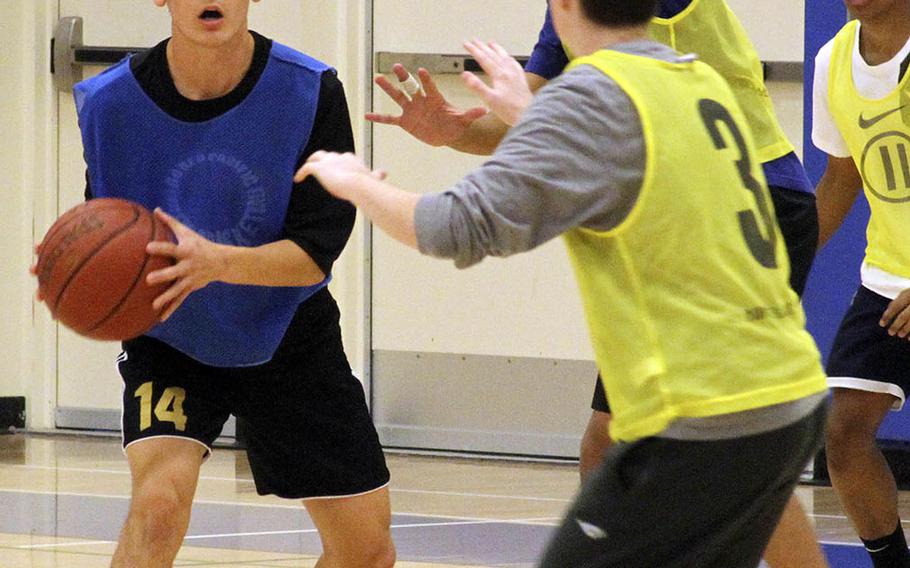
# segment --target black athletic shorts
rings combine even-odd
[[[122,429],[124,447],[151,437],[176,437],[194,440],[209,450],[231,413],[243,422],[247,452],[258,493],[290,498],[350,496],[372,491],[387,484],[390,477],[360,382],[353,376],[342,347],[337,304],[326,289],[307,300],[299,309],[272,361],[254,367],[220,368],[205,365],[154,339],[145,336],[126,342],[117,363],[124,382]]]
[[[612,446],[599,468],[587,479],[545,551],[539,568],[753,568],[758,565],[765,547],[805,466],[821,445],[828,402],[823,402],[806,417],[788,426],[765,433],[716,441],[691,441],[652,437]]]
[[[878,325],[881,317],[891,300],[860,286],[853,299],[836,335],[827,364],[828,383],[830,388],[844,388],[890,394],[895,397],[894,409],[899,410],[903,405],[906,393],[910,390],[910,341],[888,334],[887,329]]]
[[[819,230],[815,194],[774,186],[768,186],[774,204],[775,212],[787,248],[790,264],[790,285],[801,297],[816,253]],[[591,405],[592,410],[606,413],[610,412],[609,404],[600,377],[598,375]]]

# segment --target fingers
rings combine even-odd
[[[374,170],[370,172],[370,176],[381,181],[386,179],[388,175],[388,173],[384,170]]]
[[[191,290],[186,291],[179,296],[172,302],[166,305],[166,308],[164,312],[161,316],[161,322],[166,321],[180,306],[188,296],[191,292]]]
[[[510,77],[519,72],[523,72],[521,65],[501,46],[493,42],[489,42],[485,43],[477,40],[463,42],[464,47],[470,54],[474,56],[481,68],[489,75],[499,77]]]
[[[176,258],[178,258],[178,245],[169,241],[154,241],[147,244],[146,248],[146,252],[151,255],[160,256],[166,256]]]
[[[390,115],[371,113],[366,113],[364,116],[366,120],[376,123],[390,125],[394,125],[398,126],[401,122],[401,117],[398,117]]]
[[[400,82],[404,82],[411,75],[409,71],[400,63],[395,63],[392,68],[393,73]]]
[[[466,111],[463,115],[463,120],[469,123],[473,122],[485,116],[489,111],[484,107],[476,107]]]
[[[435,97],[443,97],[430,73],[425,68],[418,68],[418,77],[423,86],[425,93],[428,98]]]
[[[478,96],[484,100],[487,100],[494,95],[494,91],[472,72],[463,72],[461,76],[465,85]]]
[[[505,60],[513,59],[511,55],[500,45],[494,42],[490,42],[487,44],[491,51],[497,55],[501,59],[507,59]]]
[[[308,162],[298,170],[297,174],[295,175],[294,180],[296,183],[300,183],[310,176],[315,174],[315,165]]]
[[[166,282],[175,280],[183,274],[183,269],[176,265],[157,270],[156,270],[148,274],[146,278],[146,283],[151,286]]]
[[[477,40],[463,42],[465,49],[476,59],[478,63],[488,74],[492,74],[500,65],[500,58],[496,52],[486,44]]]
[[[882,315],[879,323],[883,327],[887,327],[892,321],[896,317],[906,308],[910,305],[910,295],[908,289],[899,294],[896,298],[891,301]]]
[[[897,295],[899,296],[890,302],[882,316],[879,323],[883,327],[888,327],[888,335],[906,338],[910,332],[910,291],[906,290]]]
[[[398,80],[402,90],[406,93],[409,98],[412,98],[416,96],[424,96],[423,86],[421,84],[401,63],[393,65],[392,71]]]
[[[158,311],[167,306],[169,309],[174,306],[168,306],[168,304],[175,300],[179,297],[188,295],[192,290],[192,288],[186,279],[178,280],[163,293],[154,300],[152,305],[154,310]]]
[[[181,235],[186,234],[189,230],[180,221],[166,213],[159,207],[154,210],[154,214],[170,228],[178,238],[179,241]]]
[[[910,333],[910,309],[905,308],[894,317],[888,328],[889,335],[904,338]]]
[[[400,89],[395,86],[384,76],[379,75],[374,81],[396,104],[403,108],[411,101]]]
[[[400,82],[400,87],[407,95],[412,100],[417,97],[424,97],[425,95],[423,88],[419,81],[413,76],[409,74],[406,80]]]
[[[306,163],[298,171],[292,180],[296,183],[300,183],[310,176],[315,174],[315,165],[332,153],[320,150],[311,154]]]

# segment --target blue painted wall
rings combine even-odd
[[[815,338],[826,361],[841,319],[859,283],[859,270],[865,246],[865,228],[869,213],[868,204],[862,195],[838,232],[817,256],[804,296],[804,304],[807,316],[807,327]],[[847,20],[846,10],[842,0],[810,0],[806,2],[805,99],[804,161],[811,180],[817,184],[825,169],[826,155],[813,146],[811,140],[812,89],[814,73],[814,58],[821,47],[831,39]],[[884,440],[910,441],[910,411],[891,413],[882,426],[878,436]]]

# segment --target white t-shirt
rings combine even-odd
[[[822,47],[816,57],[814,83],[812,141],[816,147],[834,157],[847,158],[851,155],[847,144],[837,127],[828,106],[828,86],[829,72],[834,40],[833,39]],[[902,63],[910,54],[910,38],[896,55],[890,60],[879,65],[869,66],[859,52],[859,36],[860,26],[857,26],[852,58],[852,76],[855,88],[861,96],[871,99],[880,99],[890,94],[897,86],[900,80],[900,71]],[[878,294],[893,299],[903,290],[910,287],[910,280],[887,272],[864,262],[861,271],[862,285]]]

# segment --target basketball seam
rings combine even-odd
[[[133,282],[129,288],[124,293],[122,297],[114,307],[112,307],[111,311],[93,326],[84,331],[83,333],[91,333],[108,321],[115,315],[124,304],[141,279],[147,265],[151,257],[147,252],[144,261]],[[153,214],[150,214],[151,220],[151,228],[150,241],[156,239],[157,227]],[[144,211],[139,210],[141,218]]]
[[[74,208],[63,213],[63,216],[73,213],[73,217],[65,223],[58,226],[55,224],[42,240],[43,243],[47,243],[52,242],[56,235],[73,224],[79,222],[80,219],[78,215],[75,215],[77,208],[85,207],[90,202],[85,202]],[[39,255],[36,271],[40,275],[42,268],[47,262],[46,258],[42,260],[42,255]],[[105,206],[96,207],[100,211],[115,207],[118,204],[105,204]]]
[[[128,224],[122,227],[97,246],[87,255],[83,259],[80,263],[71,270],[70,274],[54,301],[53,313],[56,313],[59,306],[60,300],[75,277],[87,263],[92,258],[111,241],[131,228],[138,220],[140,216],[137,214],[133,220]],[[134,214],[138,211],[133,207]]]

